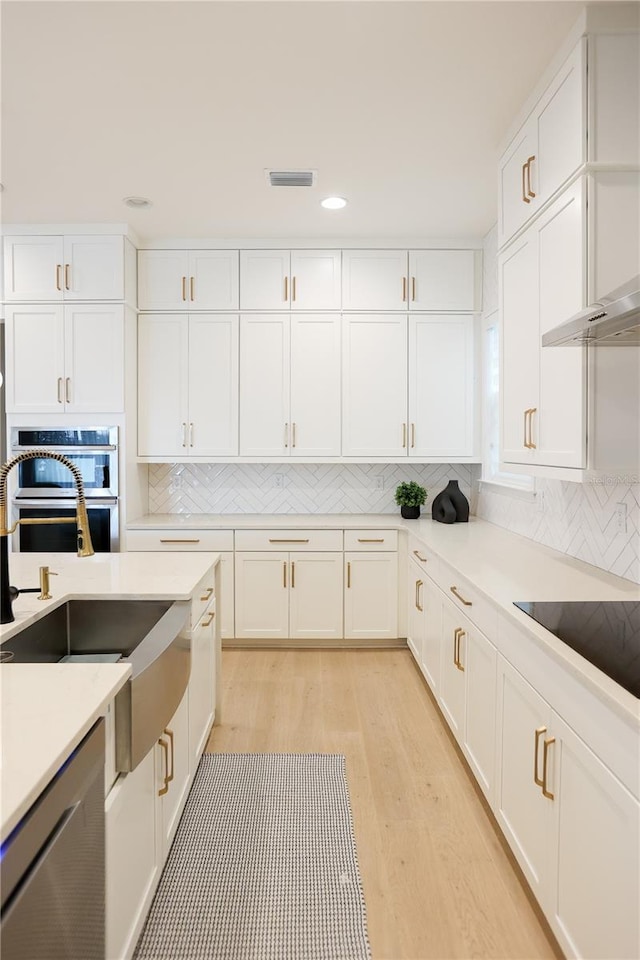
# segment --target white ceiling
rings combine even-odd
[[[519,107],[580,13],[580,2],[207,2],[2,2],[2,215],[5,223],[129,222],[141,238],[389,238],[482,236],[496,219],[497,149]],[[314,188],[268,188],[263,172],[266,167],[317,169],[318,181]],[[317,201],[329,194],[341,194],[351,201],[344,211],[324,212]],[[133,194],[152,198],[153,207],[145,211],[128,210],[121,198]]]

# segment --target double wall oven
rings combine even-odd
[[[96,552],[110,552],[119,550],[118,487],[118,427],[103,427],[57,428],[13,427],[11,433],[11,457],[27,450],[44,449],[65,455],[80,471],[84,484],[91,539]],[[72,475],[62,463],[48,458],[34,458],[21,463],[16,467],[17,485],[12,494],[12,520],[49,517],[73,517],[76,509],[76,492]],[[59,524],[19,526],[14,535],[13,548],[22,552],[76,552],[76,528],[70,523]]]

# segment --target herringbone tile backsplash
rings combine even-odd
[[[457,479],[463,492],[470,498],[471,482],[471,466],[464,464],[411,465],[383,464],[156,464],[149,467],[149,509],[151,513],[258,513],[291,514],[397,513],[399,509],[394,500],[395,489],[401,481],[415,480],[428,489],[427,506],[446,485],[449,479]]]

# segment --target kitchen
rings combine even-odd
[[[638,600],[637,348],[589,349],[593,370],[585,377],[580,347],[539,349],[539,337],[593,300],[637,274],[637,127],[627,65],[630,5],[597,5],[580,25],[581,4],[546,4],[543,24],[535,4],[115,4],[4,4],[5,150],[2,170],[5,271],[7,457],[14,456],[14,431],[117,427],[118,474],[98,486],[117,498],[119,564],[178,563],[219,554],[215,592],[223,651],[213,751],[348,752],[334,737],[319,741],[319,728],[339,729],[339,690],[355,697],[364,743],[375,734],[386,747],[378,761],[365,749],[355,816],[374,956],[449,956],[488,955],[588,955],[595,936],[554,920],[553,896],[512,817],[498,802],[498,764],[491,748],[492,775],[460,720],[457,680],[475,635],[490,642],[489,676],[508,685],[509,667],[529,679],[524,664],[511,661],[502,630],[534,635],[561,668],[557,687],[537,689],[556,712],[574,674],[579,662],[591,694],[604,686],[610,735],[621,715],[637,736],[637,700],[516,610],[513,601]],[[398,690],[375,679],[385,669],[399,677],[435,740],[473,822],[483,821],[483,844],[469,860],[493,860],[495,890],[509,885],[513,922],[500,947],[493,940],[498,916],[463,933],[457,907],[434,910],[447,918],[440,933],[424,932],[419,890],[428,880],[414,859],[409,881],[399,865],[415,834],[430,842],[423,815],[394,800],[376,762],[406,776],[417,804],[427,787],[409,772],[424,750]],[[580,98],[585,72],[583,34],[589,34],[590,109],[588,162],[565,174],[552,149],[559,191],[528,149],[510,163],[523,121],[540,106],[539,141],[575,129],[545,107],[548,89]],[[400,521],[392,491],[406,479],[428,488],[427,517],[434,497],[454,477],[472,504],[471,524]],[[441,648],[419,615],[435,608],[447,625],[452,583],[471,605],[456,610],[453,673],[428,658]],[[562,716],[637,803],[636,777],[563,705]],[[35,588],[38,565],[26,552],[9,556],[11,583]],[[310,187],[270,186],[268,171],[307,173]],[[531,295],[529,268],[534,257],[558,267]],[[588,209],[589,270],[572,254]],[[24,489],[16,468],[7,476],[12,524]],[[440,897],[466,883],[468,863],[441,879]],[[495,190],[516,180],[516,214]],[[386,721],[363,703],[363,690],[387,705]],[[334,192],[349,200],[343,209],[324,210],[319,202]],[[34,595],[16,600],[16,612],[43,610]],[[183,602],[195,594],[196,581],[164,595]],[[463,905],[479,918],[479,880]],[[552,934],[526,896],[523,875],[541,906]],[[318,707],[315,721],[293,697],[296,690]],[[615,955],[632,952],[623,922]],[[73,565],[74,577],[93,566],[99,552]],[[134,920],[118,942],[134,949]],[[523,874],[500,848],[501,829]],[[44,27],[35,37],[28,24],[36,9]],[[378,825],[367,843],[359,839],[369,818]],[[528,308],[526,338],[513,321]],[[52,579],[54,606],[68,587]],[[100,292],[76,289],[87,275]],[[525,915],[531,939],[518,941]],[[541,330],[530,305],[539,299]],[[327,49],[336,75],[326,73]]]

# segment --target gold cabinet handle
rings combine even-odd
[[[407,278],[403,276],[402,281],[402,302],[406,302],[407,300]]]
[[[463,636],[466,636],[466,632],[463,628],[458,628],[457,633],[457,648],[455,660],[455,664],[458,669],[462,672],[464,672],[464,665],[462,664],[460,650],[461,640]]]
[[[182,434],[183,432],[182,446],[184,449],[187,445],[186,438],[187,425],[186,422],[182,422]]]
[[[416,280],[415,276],[411,276],[412,292],[412,297],[411,295],[412,302],[416,302]]]
[[[289,277],[285,276],[284,281],[284,301],[287,302],[288,300],[288,278]]]
[[[205,595],[200,597],[201,602],[202,601],[207,601],[212,595],[214,591],[214,587],[208,587],[210,588],[206,588],[206,592]]]
[[[522,201],[528,204],[530,203],[530,199],[526,196],[526,178],[527,164],[526,162],[522,164],[522,166],[521,197]]]
[[[528,445],[530,449],[538,449],[532,438],[533,420],[533,415],[537,413],[537,408],[531,408],[529,411],[529,443]]]
[[[455,666],[458,667],[459,666],[458,653],[458,644],[459,636],[463,628],[455,628],[453,636],[454,641],[453,648],[453,661]]]
[[[362,543],[384,543],[384,538],[361,538],[357,538],[357,542]]]
[[[208,615],[208,619],[201,622],[201,627],[204,628],[209,627],[210,625],[213,621],[215,617],[215,612],[210,612]]]
[[[287,538],[269,538],[269,543],[309,543],[309,538],[301,538],[297,539]]]
[[[283,586],[286,590],[287,586],[287,563],[285,560],[283,563]]]
[[[294,421],[292,424],[292,448],[296,448],[296,424]]]
[[[411,423],[411,448],[415,448],[415,423]]]
[[[62,291],[61,278],[62,265],[57,263],[56,268],[56,279],[55,283],[57,291]]]
[[[195,291],[194,287],[195,283],[195,279],[192,275],[190,278],[190,299],[191,301],[195,301]]]
[[[285,422],[284,427],[284,447],[287,448],[288,446],[288,432],[289,424]]]
[[[530,412],[530,410],[524,410],[523,413],[523,446],[528,449],[528,434],[527,427],[528,415]]]
[[[65,402],[70,403],[71,402],[70,387],[70,379],[68,376],[65,380]]]
[[[536,194],[531,188],[531,164],[536,160],[535,155],[529,157],[525,165],[527,173],[527,193],[528,197],[532,198],[536,198]]]
[[[167,794],[169,787],[168,773],[169,765],[169,745],[163,738],[159,738],[158,742],[164,752],[165,770],[166,772],[163,778],[164,783],[163,787],[158,790],[158,797]]]
[[[65,263],[64,268],[64,276],[65,288],[67,291],[70,290],[70,265]]]
[[[540,778],[538,774],[538,766],[539,744],[540,737],[547,732],[546,726],[541,726],[535,730],[534,749],[534,783],[538,786],[543,787],[543,779]]]
[[[347,563],[347,588],[351,588],[351,563],[349,560]]]
[[[291,587],[295,589],[295,561],[291,561]]]
[[[551,800],[555,799],[554,793],[548,789],[547,774],[548,776],[548,756],[549,748],[556,742],[554,737],[545,739],[543,746],[543,757],[542,788],[542,795]]]
[[[296,278],[297,277],[293,276],[292,281],[292,302],[296,302]]]
[[[174,750],[174,736],[173,732],[169,728],[165,728],[162,733],[167,735],[170,741],[171,755],[171,771],[167,777],[167,784],[174,780],[174,761],[175,757]]]
[[[63,378],[58,376],[57,381],[57,399],[58,403],[63,403],[62,388]]]
[[[472,601],[469,601],[462,597],[458,591],[456,586],[451,586],[450,591],[466,606],[472,606]]]
[[[421,555],[418,550],[413,550],[413,554],[422,562],[428,562],[428,558],[421,556]]]
[[[407,436],[407,427],[406,423],[403,422],[402,427],[402,449],[406,448]]]
[[[416,584],[415,601],[415,605],[419,612],[423,612],[423,607],[421,604],[421,599],[420,592],[423,585],[423,581],[417,579]]]
[[[183,276],[181,279],[182,300],[185,301],[187,300],[186,289],[186,276]]]
[[[189,446],[193,448],[193,432],[194,426],[193,422],[189,422]]]
[[[161,538],[159,543],[200,543],[200,538],[188,539],[165,538]]]

